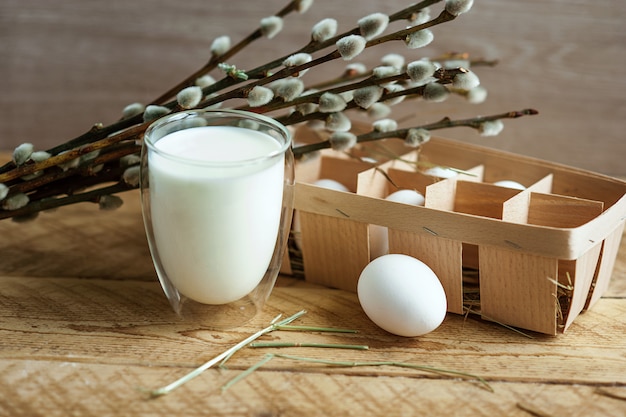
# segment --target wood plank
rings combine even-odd
[[[0,278],[3,290],[0,296],[0,359],[17,361],[26,360],[101,363],[123,366],[130,365],[189,368],[200,364],[265,326],[279,313],[290,315],[302,309],[309,311],[297,324],[355,329],[360,333],[344,335],[290,332],[274,332],[263,339],[273,341],[364,344],[370,347],[369,351],[303,349],[297,350],[302,356],[350,361],[389,361],[418,363],[477,374],[494,381],[588,384],[626,384],[626,363],[623,358],[623,318],[626,313],[625,299],[601,299],[594,308],[578,318],[567,333],[555,338],[533,333],[531,339],[492,323],[450,314],[436,331],[419,338],[405,338],[392,335],[376,327],[361,310],[356,295],[347,291],[299,285],[282,286],[275,289],[261,315],[241,328],[221,332],[209,330],[199,322],[182,320],[173,314],[157,283],[88,279],[45,279],[21,277]],[[244,369],[260,360],[263,355],[253,348],[238,353],[233,367]],[[414,375],[414,371],[400,368],[367,369],[367,375]],[[360,368],[337,369],[327,366],[322,372],[363,375]],[[303,368],[302,364],[284,363],[273,366],[286,372],[297,372]]]
[[[554,280],[558,278],[558,261],[555,259],[486,246],[479,246],[480,300],[481,313],[486,318],[526,329],[530,329],[548,334],[556,334],[557,326],[556,284]]]
[[[302,254],[306,279],[310,282],[355,292],[360,274],[369,261],[368,224],[356,222],[311,213],[300,210],[299,214],[302,233]]]
[[[599,416],[622,417],[626,411],[626,401],[599,394],[596,387],[587,385],[493,382],[494,394],[469,382],[425,378],[421,375],[369,377],[369,369],[362,369],[360,375],[346,375],[341,372],[326,374],[325,367],[311,366],[299,372],[283,372],[279,360],[272,361],[223,393],[220,387],[238,374],[241,370],[211,370],[173,393],[155,400],[146,400],[137,387],[156,387],[175,378],[184,370],[157,366],[121,366],[65,360],[57,361],[0,360],[0,373],[7,384],[0,391],[0,414],[15,417],[63,417],[69,414],[88,416],[148,415],[152,416],[195,415],[228,416],[237,415],[265,416],[395,415],[430,415],[490,417],[496,415],[526,417],[530,415],[516,405],[521,402],[549,415],[577,417]],[[625,388],[607,388],[611,393],[624,396]]]
[[[415,257],[430,267],[439,279],[445,291],[447,304],[447,311],[463,315],[463,278],[462,274],[463,262],[463,248],[461,242],[432,236],[420,235],[389,229],[389,243],[390,253],[400,253]]]
[[[560,283],[568,288],[574,287],[570,292],[571,296],[569,308],[567,313],[563,312],[567,317],[565,324],[565,330],[569,327],[584,308],[586,304],[597,268],[602,246],[600,242],[598,245],[575,261],[565,261],[559,262],[559,275],[558,279]]]
[[[150,280],[154,279],[155,273],[150,256],[142,219],[138,190],[119,195],[124,199],[124,206],[114,211],[102,211],[94,204],[86,203],[63,207],[53,212],[42,212],[34,221],[27,223],[16,223],[9,220],[0,220],[0,275],[51,277],[92,277],[118,279],[137,279]]]
[[[625,224],[623,223],[605,239],[602,249],[600,264],[593,286],[593,291],[585,308],[592,308],[595,303],[604,294],[607,296],[613,296],[616,294],[626,294],[626,280],[615,279],[611,282],[611,276],[622,276],[626,275],[626,239],[623,238],[625,228]],[[613,293],[612,289],[615,289]]]

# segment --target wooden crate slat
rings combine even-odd
[[[462,265],[462,244],[458,241],[430,236],[389,229],[389,243],[390,253],[400,253],[415,257],[430,267],[440,280],[446,294],[447,304],[447,310],[452,313],[463,314],[463,288]]]
[[[621,222],[612,233],[609,234],[602,244],[602,249],[599,264],[589,296],[584,309],[589,309],[597,302],[608,287],[619,249],[626,222]]]
[[[559,282],[563,285],[572,286],[570,305],[568,311],[564,313],[566,318],[563,330],[566,330],[574,321],[577,316],[581,313],[585,306],[594,277],[598,263],[602,245],[601,242],[575,261],[563,261],[559,266]],[[563,270],[563,264],[573,264],[566,271],[573,271],[567,278]]]
[[[510,250],[492,247],[482,246],[479,249],[480,273],[480,303],[481,313],[485,319],[492,320],[516,327],[554,335],[557,331],[556,308],[556,281],[558,274],[558,263],[556,259],[516,252]]]
[[[314,283],[355,292],[360,273],[369,261],[369,252],[367,224],[305,212],[299,213],[301,223],[303,260],[306,280]]]

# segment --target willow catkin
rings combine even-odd
[[[338,40],[336,44],[338,52],[344,60],[350,60],[354,58],[360,54],[365,48],[367,42],[365,38],[361,36],[357,35],[348,35]]]

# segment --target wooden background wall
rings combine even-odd
[[[187,0],[183,1],[149,0],[0,0],[0,149],[9,150],[21,142],[32,141],[41,150],[82,133],[96,122],[113,122],[127,103],[149,100],[203,63],[213,38],[228,33],[235,42],[256,28],[259,20],[279,10],[286,0]],[[533,107],[541,112],[540,116],[505,122],[505,131],[497,138],[482,138],[470,129],[440,131],[444,135],[614,175],[626,175],[624,125],[626,114],[626,28],[626,2],[619,0],[527,0],[523,1],[477,0],[471,12],[435,30],[435,41],[425,49],[409,51],[398,45],[361,57],[363,61],[375,65],[383,54],[392,51],[404,53],[408,61],[448,51],[469,52],[473,57],[501,60],[497,68],[475,68],[490,94],[486,103],[472,106],[459,99],[440,104],[403,106],[396,115],[416,114],[412,123],[435,121],[444,116],[463,117]],[[251,68],[266,58],[284,55],[307,42],[311,25],[325,17],[337,18],[341,32],[353,27],[358,18],[374,12],[391,13],[411,2],[396,0],[366,0],[352,1],[318,0],[306,15],[294,15],[287,21],[285,30],[277,39],[258,42],[251,50],[232,61],[241,68]]]

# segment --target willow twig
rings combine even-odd
[[[146,122],[123,131],[118,134],[87,144],[61,154],[56,155],[38,163],[26,164],[6,172],[0,173],[0,183],[4,183],[38,171],[65,163],[92,152],[103,149],[126,140],[133,140],[148,127],[149,123]]]
[[[262,37],[262,30],[258,28],[251,33],[232,47],[222,55],[212,55],[207,63],[174,86],[163,93],[152,102],[158,104],[165,102],[184,88],[193,85],[195,79],[211,71],[217,67],[219,63],[225,62],[251,44]],[[277,13],[275,15],[279,17],[283,17],[295,11],[295,6],[297,2],[293,0]]]
[[[409,128],[400,129],[388,132],[379,132],[375,131],[363,134],[357,136],[357,143],[361,143],[375,141],[382,139],[393,138],[401,138],[405,137],[410,129],[415,129],[420,128],[428,130],[435,130],[463,126],[477,129],[483,122],[511,118],[518,118],[527,115],[535,115],[539,113],[533,109],[525,109],[523,110],[503,113],[466,119],[460,119],[454,120],[447,117],[437,122]],[[329,148],[331,144],[329,140],[300,146],[294,148],[294,155],[300,155]]]
[[[134,188],[124,183],[118,183],[113,185],[100,188],[82,193],[73,194],[69,196],[61,198],[36,200],[25,207],[20,209],[9,211],[4,211],[0,210],[0,220],[11,217],[16,218],[25,217],[43,211],[83,202],[98,202],[101,196],[112,195],[128,191]]]
[[[253,88],[257,86],[263,86],[280,79],[290,77],[316,66],[341,58],[341,55],[338,50],[334,50],[318,58],[302,64],[291,67],[286,67],[273,74],[264,76],[256,81],[214,97],[209,97],[200,103],[198,107],[205,107],[220,103],[230,99],[241,98],[245,98],[248,92]],[[370,48],[385,43],[393,41],[402,41],[409,35],[420,30],[426,29],[434,26],[440,24],[454,20],[456,16],[452,15],[445,10],[443,10],[438,17],[422,24],[414,26],[380,37],[371,40],[366,43],[365,48]],[[205,95],[215,89],[214,85],[204,90]],[[245,73],[248,77],[253,78],[250,73],[254,74],[257,70]],[[255,111],[264,112],[259,109],[255,109]]]
[[[399,81],[408,80],[410,76],[405,72],[385,77],[376,77],[372,76],[362,80],[352,83],[345,84],[307,94],[287,102],[279,98],[276,98],[266,105],[253,108],[246,106],[239,107],[238,109],[246,111],[253,111],[261,113],[265,113],[306,103],[317,103],[321,96],[327,93],[338,94],[366,87],[378,85],[382,85]],[[309,115],[303,115],[296,112],[290,115],[282,117],[277,117],[276,120],[287,125],[295,124],[310,119],[322,119],[328,116],[328,113],[316,112]],[[382,102],[401,96],[420,96],[423,94],[424,86],[418,86],[394,92],[389,92],[382,95],[379,101]],[[449,84],[453,82],[454,76],[465,71],[464,69],[458,68],[454,69],[442,69],[435,72],[434,76],[440,84]],[[353,100],[346,104],[346,110],[357,108],[358,106]]]
[[[351,29],[328,39],[322,42],[317,42],[312,40],[304,46],[297,50],[289,54],[246,72],[250,79],[265,77],[269,71],[282,65],[285,59],[293,54],[300,53],[316,53],[336,44],[337,41],[349,35],[357,35],[361,32],[357,26]],[[414,14],[425,8],[443,0],[425,0],[411,5],[389,16],[389,21],[394,22],[408,19]],[[415,30],[420,30],[427,26],[414,26]],[[301,71],[301,69],[293,73]]]

